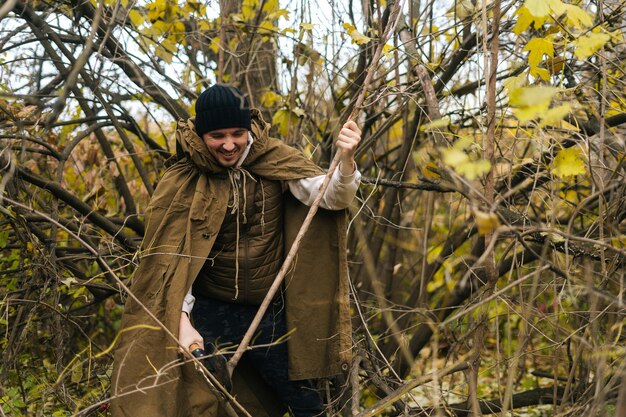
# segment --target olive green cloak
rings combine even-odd
[[[208,256],[227,209],[230,183],[225,169],[216,163],[195,131],[192,121],[180,121],[176,135],[177,145],[184,156],[167,169],[156,190],[146,211],[146,229],[140,263],[132,279],[130,290],[173,334],[177,335],[183,299]],[[351,335],[348,294],[344,211],[329,211],[320,209],[303,241],[285,286],[287,324],[292,333],[288,341],[290,378],[295,380],[333,376],[347,369],[351,356]],[[112,417],[215,417],[220,413],[216,398],[191,364],[182,362],[176,343],[151,319],[143,308],[129,297],[126,303],[115,354],[111,393]],[[253,114],[253,132],[255,139],[243,166],[248,172],[273,180],[291,180],[322,174],[322,170],[293,148],[267,136],[267,127],[255,110]],[[309,209],[292,197],[285,200],[285,251],[289,249]],[[257,417],[276,414],[256,403],[254,382],[235,374],[235,396]]]

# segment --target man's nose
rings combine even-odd
[[[230,138],[226,138],[226,139],[223,144],[222,147],[225,151],[230,151],[234,149],[235,147],[234,141]]]

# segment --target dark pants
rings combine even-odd
[[[253,339],[252,346],[263,346],[248,351],[244,354],[279,398],[287,405],[294,416],[299,417],[307,417],[321,415],[323,411],[322,399],[310,380],[290,381],[288,377],[288,367],[287,344],[284,340],[276,344],[276,340],[284,336],[287,331],[283,301],[279,300],[273,303],[265,314]],[[192,313],[195,326],[204,339],[206,351],[212,351],[214,346],[222,348],[239,344],[258,310],[258,306],[253,306],[231,303],[203,297],[197,297]]]

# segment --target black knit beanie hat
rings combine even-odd
[[[242,128],[251,129],[251,113],[248,101],[237,88],[220,84],[216,84],[202,92],[198,98],[195,105],[196,116],[195,121],[195,126],[197,134],[201,137],[204,133],[219,129],[230,128]]]

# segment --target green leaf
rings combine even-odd
[[[4,232],[0,232],[0,249],[5,248],[8,242],[9,236],[9,232],[7,231],[2,231]]]
[[[78,360],[73,364],[71,371],[71,381],[76,384],[80,383],[83,377],[83,369],[82,362]]]
[[[563,149],[558,152],[553,162],[553,166],[551,172],[558,177],[563,179],[572,176],[586,173],[585,164],[581,150],[577,147],[571,147],[569,148]]]

